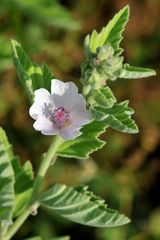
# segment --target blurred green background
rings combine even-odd
[[[10,141],[14,146],[14,152],[21,156],[22,163],[31,158],[34,169],[38,166],[41,154],[46,150],[51,139],[35,132],[32,126],[33,122],[28,114],[29,102],[19,82],[12,60],[10,44],[10,39],[14,38],[19,41],[30,56],[39,63],[46,62],[53,71],[57,78],[67,81],[74,81],[81,89],[80,79],[80,63],[84,59],[83,46],[84,37],[94,29],[100,30],[116,12],[126,4],[130,4],[131,15],[125,31],[122,46],[125,50],[124,55],[126,61],[136,66],[149,67],[159,72],[160,59],[158,55],[160,51],[160,0],[81,0],[77,1],[71,0],[0,0],[0,124],[6,131]],[[51,167],[44,184],[44,188],[55,182],[61,182],[69,185],[88,184],[91,190],[105,199],[111,208],[119,209],[132,219],[131,223],[123,227],[106,229],[91,228],[72,223],[57,216],[40,210],[37,216],[29,218],[13,239],[17,240],[32,236],[40,235],[44,237],[51,237],[59,235],[71,235],[71,240],[156,240],[160,239],[160,106],[160,88],[158,77],[133,80],[118,80],[110,85],[119,101],[129,99],[131,105],[135,110],[135,117],[141,133],[134,135],[123,134],[109,129],[102,137],[108,142],[103,149],[92,155],[90,159],[85,160],[67,159],[59,158],[54,167]]]

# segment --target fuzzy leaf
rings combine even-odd
[[[9,143],[5,133],[1,128],[0,131],[0,142],[2,147],[2,142],[4,147],[5,155],[8,156],[9,162],[11,166],[11,170],[13,175],[14,175],[14,183],[13,187],[14,191],[14,211],[9,211],[12,213],[13,217],[17,217],[24,209],[28,203],[31,194],[33,181],[33,173],[31,164],[28,160],[22,167],[20,164],[19,158],[13,154],[12,147]],[[3,160],[1,160],[0,163],[4,164],[3,163]],[[7,189],[7,185],[5,185],[5,190]],[[1,173],[0,175],[0,180],[1,178]],[[5,161],[5,156],[4,159]]]
[[[46,192],[42,194],[40,200],[41,206],[49,210],[49,212],[56,212],[62,216],[74,222],[90,226],[99,227],[110,227],[123,225],[129,223],[130,221],[128,218],[114,210],[107,207],[103,200],[96,196],[91,192],[87,191],[87,187],[68,187],[62,184],[56,184]]]
[[[51,80],[53,77],[52,73],[51,73],[46,65],[39,66],[39,65],[31,61],[28,57],[25,52],[22,48],[20,44],[14,40],[11,41],[13,52],[14,62],[16,67],[17,73],[21,81],[24,85],[28,93],[30,99],[33,100],[35,90],[41,88],[45,88],[49,90],[50,91]]]
[[[122,101],[124,102],[114,104],[114,105],[112,108],[108,109],[107,108],[95,107],[93,111],[92,112],[96,118],[97,117],[100,116],[101,119],[106,122],[106,124],[112,128],[117,130],[121,132],[130,133],[136,133],[138,132],[138,128],[134,120],[131,119],[131,115],[134,113],[133,109],[129,108],[128,105],[128,101]]]
[[[8,143],[6,135],[2,128],[0,128],[0,224],[2,220],[3,221],[10,223],[12,222],[12,218],[14,206],[15,199],[14,188],[14,181],[15,183],[14,175],[14,171],[13,171],[11,162],[12,158],[12,154],[11,152],[9,143]]]
[[[156,75],[156,72],[153,70],[148,68],[144,68],[132,66],[128,65],[130,64],[125,64],[123,69],[121,71],[119,78],[133,79],[136,78],[143,78]]]
[[[110,88],[108,87],[104,87],[100,89],[95,89],[92,93],[91,97],[89,98],[89,102],[91,106],[100,106],[106,108],[111,108],[116,101],[116,99],[113,94]]]
[[[96,151],[101,148],[105,145],[105,142],[99,139],[98,136],[102,133],[104,132],[107,127],[107,125],[105,122],[101,121],[102,122],[94,121],[84,126],[81,131],[83,134],[75,139],[67,141],[61,145],[57,153],[60,156],[67,157],[71,157],[75,158],[84,159],[88,158],[89,154],[90,154],[95,151]]]
[[[98,33],[94,30],[91,35],[87,35],[85,39],[85,52],[87,57],[91,57],[89,56],[93,53],[96,53],[97,48],[100,47],[104,46],[105,44],[110,43],[114,49],[115,54],[120,55],[120,52],[121,54],[123,50],[120,47],[119,49],[119,45],[122,39],[122,34],[124,30],[124,28],[128,20],[129,16],[129,8],[130,7],[126,6],[124,8],[119,11],[107,25],[106,27],[102,28],[102,29],[100,33]]]

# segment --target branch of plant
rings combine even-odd
[[[30,202],[28,206],[24,211],[16,220],[13,225],[9,228],[7,233],[3,239],[4,240],[10,240],[29,216],[30,214],[34,215],[36,212],[39,206],[39,204],[37,201],[37,200],[39,196],[40,188],[45,175],[48,169],[51,164],[55,163],[56,159],[56,153],[58,149],[63,142],[63,139],[58,136],[56,136],[50,146],[47,152],[43,157],[36,177],[34,182],[32,194],[30,200]]]

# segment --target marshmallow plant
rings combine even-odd
[[[120,47],[120,43],[122,39],[122,33],[129,17],[129,7],[126,6],[116,14],[110,22],[98,33],[95,30],[85,38],[84,45],[86,58],[81,65],[81,81],[83,89],[81,94],[76,86],[73,82],[64,82],[55,78],[49,69],[46,64],[40,66],[29,59],[19,43],[14,40],[11,42],[13,51],[14,61],[18,75],[25,89],[31,103],[29,114],[33,119],[33,128],[41,133],[41,137],[49,134],[52,141],[47,151],[43,156],[37,174],[33,173],[31,162],[27,161],[22,167],[18,157],[14,155],[10,144],[3,129],[0,129],[0,240],[10,240],[29,216],[38,213],[39,208],[42,207],[67,219],[78,223],[94,227],[114,227],[126,224],[130,222],[128,217],[108,207],[104,200],[90,192],[87,186],[77,186],[69,187],[64,184],[56,183],[49,189],[42,192],[41,187],[49,166],[60,156],[64,157],[84,159],[88,158],[91,153],[103,147],[106,142],[99,138],[100,134],[105,132],[106,128],[110,127],[116,130],[127,133],[137,133],[138,129],[136,123],[132,120],[131,115],[135,112],[128,105],[128,101],[118,102],[109,85],[109,81],[115,81],[120,78],[138,78],[156,75],[154,71],[150,69],[135,67],[125,63],[121,55],[123,51]]]

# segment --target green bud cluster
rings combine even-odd
[[[97,48],[96,53],[90,58],[89,58],[82,63],[82,77],[81,79],[84,86],[84,94],[87,96],[90,92],[91,91],[95,89],[98,89],[106,85],[106,81],[108,80],[112,80],[112,81],[116,80],[120,73],[123,66],[123,57],[118,56],[114,54],[114,50],[112,46],[108,44],[101,47]]]

